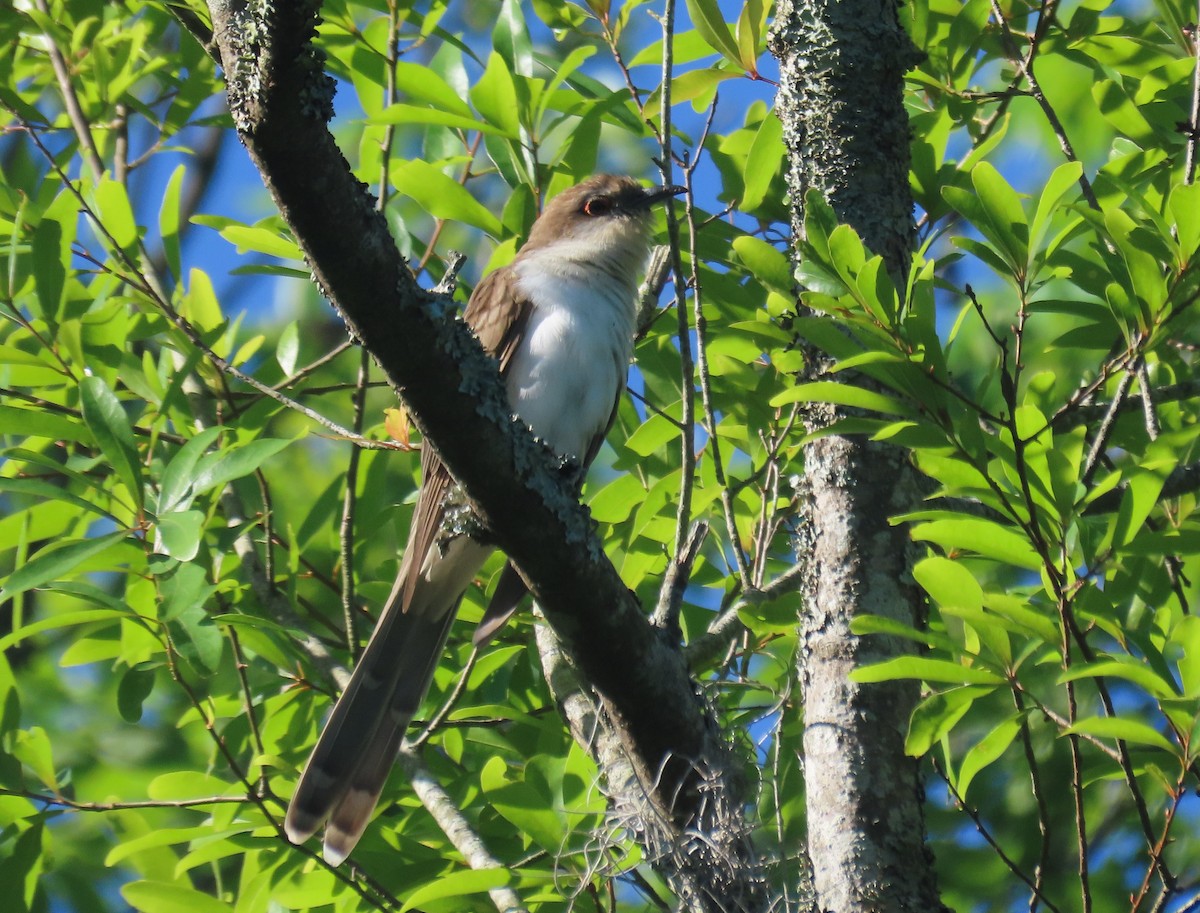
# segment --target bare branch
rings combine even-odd
[[[507,867],[492,855],[455,803],[421,761],[419,757],[412,749],[405,747],[400,751],[399,762],[409,778],[415,792],[443,832],[473,870],[488,869],[503,870]],[[527,908],[513,889],[505,886],[488,889],[488,894],[499,913],[523,913]]]

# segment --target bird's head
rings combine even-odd
[[[686,189],[676,186],[646,188],[628,176],[597,175],[563,191],[549,201],[540,217],[535,222],[520,255],[527,258],[541,250],[564,259],[596,262],[610,260],[626,264],[634,271],[640,268],[649,248],[649,233],[652,206]]]

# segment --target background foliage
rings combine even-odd
[[[663,35],[648,5],[325,3],[319,41],[338,84],[336,136],[360,179],[381,197],[399,246],[432,286],[452,248],[469,251],[466,280],[510,259],[545,197],[599,169],[649,176],[666,130],[691,193],[662,238],[678,237],[687,289],[649,318],[617,427],[584,492],[624,580],[650,608],[695,519],[709,524],[679,621],[700,678],[755,784],[749,816],[783,899],[793,900],[803,842],[794,597],[750,599],[791,569],[789,511],[807,402],[860,407],[841,427],[905,447],[932,485],[926,509],[905,519],[923,552],[913,574],[931,598],[925,631],[861,619],[859,634],[915,637],[929,652],[859,673],[869,679],[921,678],[929,691],[911,723],[909,751],[929,759],[929,826],[946,903],[957,908],[1194,908],[1200,895],[1195,807],[1200,629],[1191,613],[1197,573],[1195,363],[1200,196],[1194,184],[1194,12],[1171,0],[1151,4],[922,2],[901,13],[926,61],[908,76],[920,247],[908,289],[897,289],[855,236],[810,199],[800,270],[806,312],[794,298],[765,4],[694,1],[676,15],[667,126],[663,121]],[[593,762],[569,737],[541,678],[528,612],[477,657],[468,637],[501,562],[494,559],[469,594],[431,695],[420,758],[505,868],[471,872],[399,776],[347,871],[334,872],[280,838],[275,824],[335,687],[302,632],[348,659],[346,622],[364,632],[391,583],[418,479],[404,419],[312,290],[297,250],[233,141],[213,63],[179,23],[204,22],[204,9],[156,3],[33,0],[0,14],[0,99],[8,114],[0,151],[0,426],[5,448],[1,470],[0,879],[17,910],[378,908],[392,899],[426,909],[488,909],[487,888],[509,882],[529,908],[650,907],[665,888],[629,837],[607,820]],[[829,358],[819,379],[795,383],[804,351]]]

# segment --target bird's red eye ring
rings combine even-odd
[[[604,215],[610,212],[613,205],[610,199],[603,197],[595,197],[586,201],[583,206],[582,210],[584,214],[592,217]]]

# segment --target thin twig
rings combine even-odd
[[[431,718],[427,721],[421,732],[415,737],[406,741],[408,748],[414,751],[419,748],[442,726],[446,719],[465,691],[467,683],[478,659],[479,648],[475,647],[471,652],[466,663],[460,671],[454,687]]]
[[[721,611],[710,623],[705,633],[688,644],[685,653],[690,669],[706,668],[714,659],[727,651],[729,646],[746,630],[739,617],[740,611],[750,605],[763,605],[790,593],[800,586],[809,570],[808,562],[798,562],[761,589],[747,590],[727,608]]]
[[[103,175],[105,167],[71,79],[71,75],[65,59],[51,34],[44,32],[47,49],[63,99],[64,105],[73,130],[80,145],[81,154],[88,165],[95,180],[99,180]],[[52,14],[45,0],[35,0],[35,5],[41,14],[48,19],[53,19]]]
[[[657,606],[651,618],[651,623],[663,630],[674,632],[679,630],[679,614],[682,605],[684,593],[689,583],[693,564],[709,532],[709,525],[702,521],[698,521],[691,526],[683,551],[677,552],[670,560],[661,587]]]
[[[1042,893],[1036,883],[1026,875],[1016,863],[1004,850],[993,836],[976,810],[966,804],[935,757],[933,763],[935,771],[947,786],[955,801],[971,819],[977,831],[995,852],[1004,865],[1016,876],[1026,883],[1029,888],[1036,893],[1052,913],[1061,913],[1058,907]]]
[[[257,755],[262,758],[266,753],[256,714],[254,710],[253,697],[246,672],[247,666],[235,626],[227,624],[225,627],[230,641],[240,688],[242,692],[243,704],[249,727]],[[258,789],[261,794],[266,794],[269,788],[266,768],[262,767],[260,774]]]
[[[1035,913],[1039,901],[1044,897],[1044,881],[1048,866],[1051,848],[1051,840],[1050,815],[1041,782],[1040,768],[1035,755],[1024,702],[1021,691],[1014,686],[1011,691],[1015,707],[1021,718],[1019,732],[1024,753],[1031,780],[1031,788],[1038,811],[1038,824],[1041,841],[1038,862],[1034,870],[1034,884],[1029,903],[1029,913]]]
[[[354,551],[354,519],[356,511],[358,474],[362,450],[358,447],[351,447],[346,471],[342,513],[339,531],[339,543],[341,566],[341,596],[344,630],[349,655],[357,660],[359,650],[356,621],[356,607]],[[364,420],[366,391],[369,380],[370,354],[364,348],[360,354],[360,361],[357,382],[353,398],[353,431],[361,436]]]
[[[675,280],[677,325],[677,338],[680,360],[681,398],[681,480],[676,515],[674,554],[679,555],[684,551],[691,522],[691,510],[696,462],[695,447],[695,391],[694,368],[686,296],[687,281],[680,252],[679,226],[673,197],[668,197],[666,208],[666,222]],[[660,121],[661,126],[659,167],[663,186],[672,185],[671,83],[674,63],[673,51],[675,0],[665,0],[663,14],[660,22],[663,35],[663,54],[661,72]]]
[[[228,804],[247,804],[253,801],[246,796],[215,796],[173,800],[147,800],[92,802],[76,800],[60,795],[50,795],[4,787],[0,787],[0,795],[23,798],[50,806],[57,806],[81,812],[98,812],[103,813],[122,810],[164,808],[180,809]]]
[[[1187,185],[1193,184],[1196,178],[1197,162],[1197,146],[1200,141],[1200,34],[1197,30],[1200,25],[1195,25],[1191,37],[1194,58],[1192,95],[1185,152],[1185,161],[1184,180]],[[1198,0],[1195,11],[1194,23],[1200,24],[1200,0]]]
[[[1155,409],[1153,394],[1145,359],[1139,359],[1136,369],[1139,385],[1139,394],[1143,409],[1143,415],[1147,437],[1151,441],[1157,440],[1159,435],[1159,424]]]
[[[1085,488],[1090,487],[1095,471],[1106,448],[1117,419],[1121,405],[1130,387],[1134,374],[1127,370],[1121,377],[1103,419],[1100,424],[1086,458],[1080,481]]]
[[[714,96],[695,155],[690,158],[684,170],[687,189],[684,205],[691,255],[691,277],[693,315],[696,337],[696,367],[708,440],[707,444],[713,463],[714,477],[719,489],[724,518],[740,579],[744,589],[752,585],[750,565],[739,540],[732,494],[726,479],[718,434],[716,411],[713,401],[707,353],[707,321],[703,312],[703,292],[699,272],[699,259],[696,255],[698,241],[692,187],[694,172],[700,160],[715,113],[717,102]]]
[[[242,784],[246,791],[246,798],[255,805],[282,842],[286,840],[279,817],[267,807],[267,799],[260,796],[223,738],[217,731],[214,718],[210,715],[205,705],[182,674],[178,661],[178,655],[169,634],[165,633],[164,644],[168,670],[174,682],[182,690],[231,772]],[[393,907],[399,907],[399,900],[372,880],[360,875],[361,880],[324,862],[323,858],[309,849],[302,847],[298,850],[317,860],[339,880],[346,884],[368,903]],[[272,796],[271,801],[276,802],[280,801]]]

